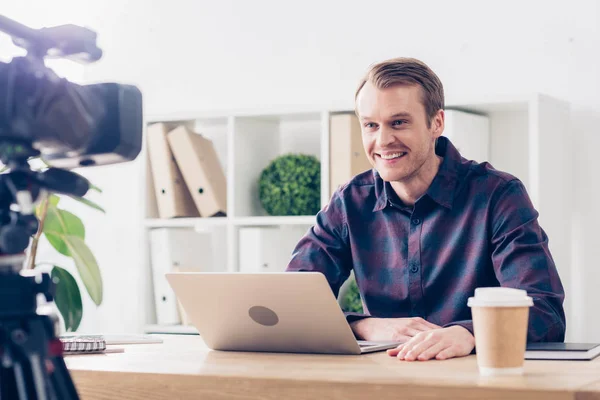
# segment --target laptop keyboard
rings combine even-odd
[[[365,347],[377,345],[381,344],[380,342],[376,342],[362,341],[358,341],[359,346],[361,347]]]
[[[384,344],[397,344],[394,342],[377,342],[365,341],[359,340],[358,343],[359,347],[363,348],[365,347],[376,346]],[[399,344],[401,343],[396,343]]]

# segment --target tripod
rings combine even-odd
[[[0,159],[8,167],[10,172],[0,175],[0,400],[70,400],[79,398],[62,356],[63,346],[56,334],[57,316],[37,313],[37,298],[40,294],[52,302],[55,284],[48,274],[22,270],[25,259],[25,253],[30,237],[38,230],[38,222],[33,213],[33,205],[45,188],[60,193],[84,195],[89,185],[83,178],[67,171],[52,168],[43,172],[32,171],[28,162],[28,158],[40,154],[26,143],[0,142]]]

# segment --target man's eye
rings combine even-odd
[[[376,127],[376,124],[374,123],[366,123],[363,125],[367,128],[372,129]]]
[[[393,121],[392,125],[395,126],[399,126],[407,123],[406,122],[405,120],[396,120],[394,121]]]

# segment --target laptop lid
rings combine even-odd
[[[324,276],[316,272],[247,273],[190,272],[166,273],[166,277],[191,322],[196,328],[209,348],[217,350],[343,354],[360,354],[361,350]]]

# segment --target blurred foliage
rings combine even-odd
[[[345,312],[352,312],[363,313],[363,307],[359,289],[355,280],[353,277],[351,277],[347,288],[340,301],[342,310]]]
[[[262,205],[269,215],[278,216],[290,215],[294,216],[305,215],[316,215],[320,209],[320,161],[312,155],[296,154],[287,154],[275,158],[262,172],[259,182],[259,195]]]

